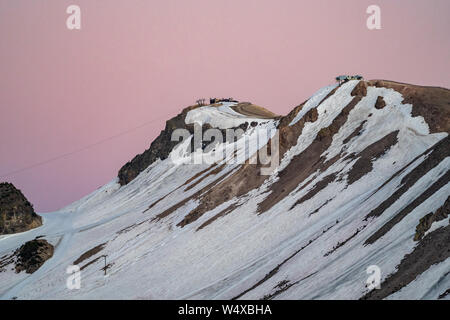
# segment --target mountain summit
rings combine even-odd
[[[18,190],[12,183],[0,183],[0,235],[21,232],[40,226],[42,223],[41,217],[36,214],[30,202],[25,197],[20,190]]]
[[[53,256],[31,274],[15,273],[9,261],[0,261],[0,295],[3,299],[18,298],[76,299],[80,298],[163,299],[447,299],[450,286],[450,228],[449,224],[450,194],[450,89],[418,86],[382,80],[363,81],[352,80],[324,87],[285,116],[278,116],[253,104],[227,101],[189,107],[167,122],[165,128],[146,151],[123,166],[116,179],[82,199],[55,213],[43,214],[43,226],[12,237],[0,238],[0,257],[9,255],[26,242],[40,235],[55,247]],[[76,264],[81,271],[81,286],[78,291],[66,288],[67,267]]]

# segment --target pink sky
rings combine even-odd
[[[55,210],[91,192],[114,178],[119,168],[136,154],[145,150],[163,127],[164,121],[195,101],[197,97],[229,96],[263,106],[279,114],[285,114],[321,87],[331,83],[337,74],[363,74],[367,79],[380,78],[418,84],[450,87],[450,1],[446,0],[276,0],[113,0],[103,1],[81,0],[0,0],[0,177],[0,181],[9,181],[19,187],[40,212]],[[79,152],[9,176],[4,174],[74,151],[156,119],[152,124]],[[72,32],[66,28],[66,7],[71,4],[80,5],[82,12],[82,30]],[[382,12],[382,30],[369,31],[366,26],[366,8],[372,4],[380,5]]]

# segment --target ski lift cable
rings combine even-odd
[[[126,130],[114,135],[107,137],[96,142],[91,144],[86,145],[78,149],[65,153],[56,156],[33,164],[8,172],[1,174],[0,178],[3,178],[18,174],[24,171],[26,171],[46,164],[52,162],[62,159],[87,150],[125,135],[135,131],[162,119],[166,119],[170,115],[166,115],[151,120],[132,128]]]

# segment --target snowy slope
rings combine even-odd
[[[265,122],[265,120],[257,118],[250,118],[233,110],[231,107],[238,104],[234,102],[223,102],[220,106],[216,107],[207,106],[198,108],[190,111],[187,114],[185,121],[187,124],[191,124],[196,123],[200,125],[208,124],[215,128],[224,129],[237,127],[243,123],[248,122]]]
[[[391,88],[368,85],[365,93],[353,95],[360,81],[349,81],[340,87],[328,86],[312,96],[283,129],[281,120],[249,118],[231,109],[232,103],[225,103],[219,107],[201,107],[188,112],[185,121],[225,129],[256,121],[258,125],[247,130],[242,138],[234,143],[223,143],[215,150],[225,150],[229,158],[235,153],[246,158],[253,153],[252,141],[258,141],[258,130],[279,128],[283,147],[280,164],[271,176],[254,178],[251,165],[224,160],[216,164],[191,164],[187,161],[157,160],[128,184],[121,187],[116,179],[84,198],[57,212],[43,214],[43,226],[23,233],[0,237],[0,257],[11,253],[26,241],[42,236],[55,246],[55,255],[33,274],[15,273],[10,265],[0,275],[0,298],[5,299],[167,299],[359,299],[369,292],[366,283],[368,266],[375,265],[381,269],[381,299],[436,299],[450,287],[450,258],[428,266],[420,259],[412,262],[426,270],[417,274],[402,265],[402,259],[415,259],[417,250],[427,249],[437,237],[449,237],[449,217],[432,223],[421,241],[413,240],[421,218],[442,208],[450,194],[448,175],[450,165],[448,132],[432,132],[424,117],[412,115],[412,105],[404,102],[402,94]],[[100,245],[104,248],[81,262],[81,289],[68,290],[66,268],[85,253]],[[109,266],[105,277],[103,269],[102,255],[106,255]],[[382,97],[387,106],[375,108],[378,97]],[[314,114],[313,121],[306,121],[307,114]],[[390,290],[393,285],[401,289]],[[261,142],[266,144],[271,136]]]

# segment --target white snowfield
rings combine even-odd
[[[0,257],[11,253],[27,241],[41,235],[56,247],[53,257],[33,274],[15,273],[11,264],[0,275],[0,299],[233,299],[358,299],[366,294],[367,266],[376,265],[381,269],[381,282],[395,272],[403,257],[414,250],[417,243],[413,240],[416,226],[422,217],[442,206],[450,193],[450,185],[446,184],[412,211],[373,244],[364,244],[369,237],[449,170],[450,158],[446,158],[422,177],[376,219],[365,221],[367,214],[401,187],[403,178],[427,158],[426,150],[445,137],[446,133],[429,134],[428,126],[422,117],[411,117],[411,105],[403,104],[401,94],[391,89],[368,87],[367,95],[351,110],[346,121],[332,138],[332,143],[322,156],[331,159],[345,149],[346,154],[357,153],[392,132],[398,130],[397,142],[380,157],[372,160],[373,169],[355,182],[348,185],[347,174],[357,159],[342,157],[323,172],[313,174],[287,196],[265,212],[257,214],[257,205],[269,195],[269,187],[278,180],[278,173],[311,144],[321,129],[329,126],[352,99],[351,92],[359,81],[350,81],[336,89],[335,93],[321,102],[336,86],[329,86],[312,97],[305,105],[305,109],[318,108],[318,121],[305,124],[296,144],[282,157],[279,169],[261,186],[238,198],[232,198],[183,227],[176,225],[192,210],[198,206],[198,200],[189,200],[163,219],[154,219],[163,211],[200,190],[220,177],[230,175],[239,168],[239,164],[226,164],[220,171],[213,173],[209,164],[196,165],[180,162],[174,163],[169,159],[156,161],[131,182],[121,188],[116,179],[86,197],[57,212],[42,214],[45,223],[40,227],[23,233],[0,237]],[[436,299],[450,287],[450,258],[432,267],[387,299]],[[274,120],[250,119],[232,110],[229,103],[218,108],[204,107],[189,111],[186,123],[208,123],[217,128],[230,128],[249,121],[258,121],[263,128],[274,128],[279,124]],[[69,290],[66,284],[69,275],[66,271],[82,254],[103,243],[102,250],[81,262],[81,289]],[[341,178],[330,183],[312,197],[291,209],[293,205],[325,177],[336,172]],[[232,204],[238,204],[234,210],[200,229],[201,225]],[[239,155],[249,147],[239,141],[233,144],[222,144],[222,148],[236,148]],[[386,107],[377,110],[374,106],[378,95],[386,100]],[[349,141],[343,142],[365,120],[363,130]],[[448,218],[433,225],[429,232],[449,224]],[[244,134],[248,140],[255,139],[255,131],[251,129]],[[291,124],[298,122],[309,110],[302,110]],[[106,255],[109,268],[104,276],[104,261],[101,255]],[[393,175],[402,168],[407,168],[389,180]]]
[[[201,126],[205,124],[209,124],[214,128],[223,129],[234,128],[246,122],[255,122],[259,123],[268,121],[258,118],[251,118],[237,112],[232,109],[231,107],[238,104],[235,102],[220,102],[221,105],[217,107],[206,106],[198,108],[192,110],[187,113],[185,121],[187,124],[191,124],[195,123]]]
[[[314,108],[333,90],[338,86],[338,84],[334,84],[322,88],[319,90],[312,96],[308,99],[303,107],[294,118],[291,122],[290,125],[292,125],[296,123],[309,111]]]

